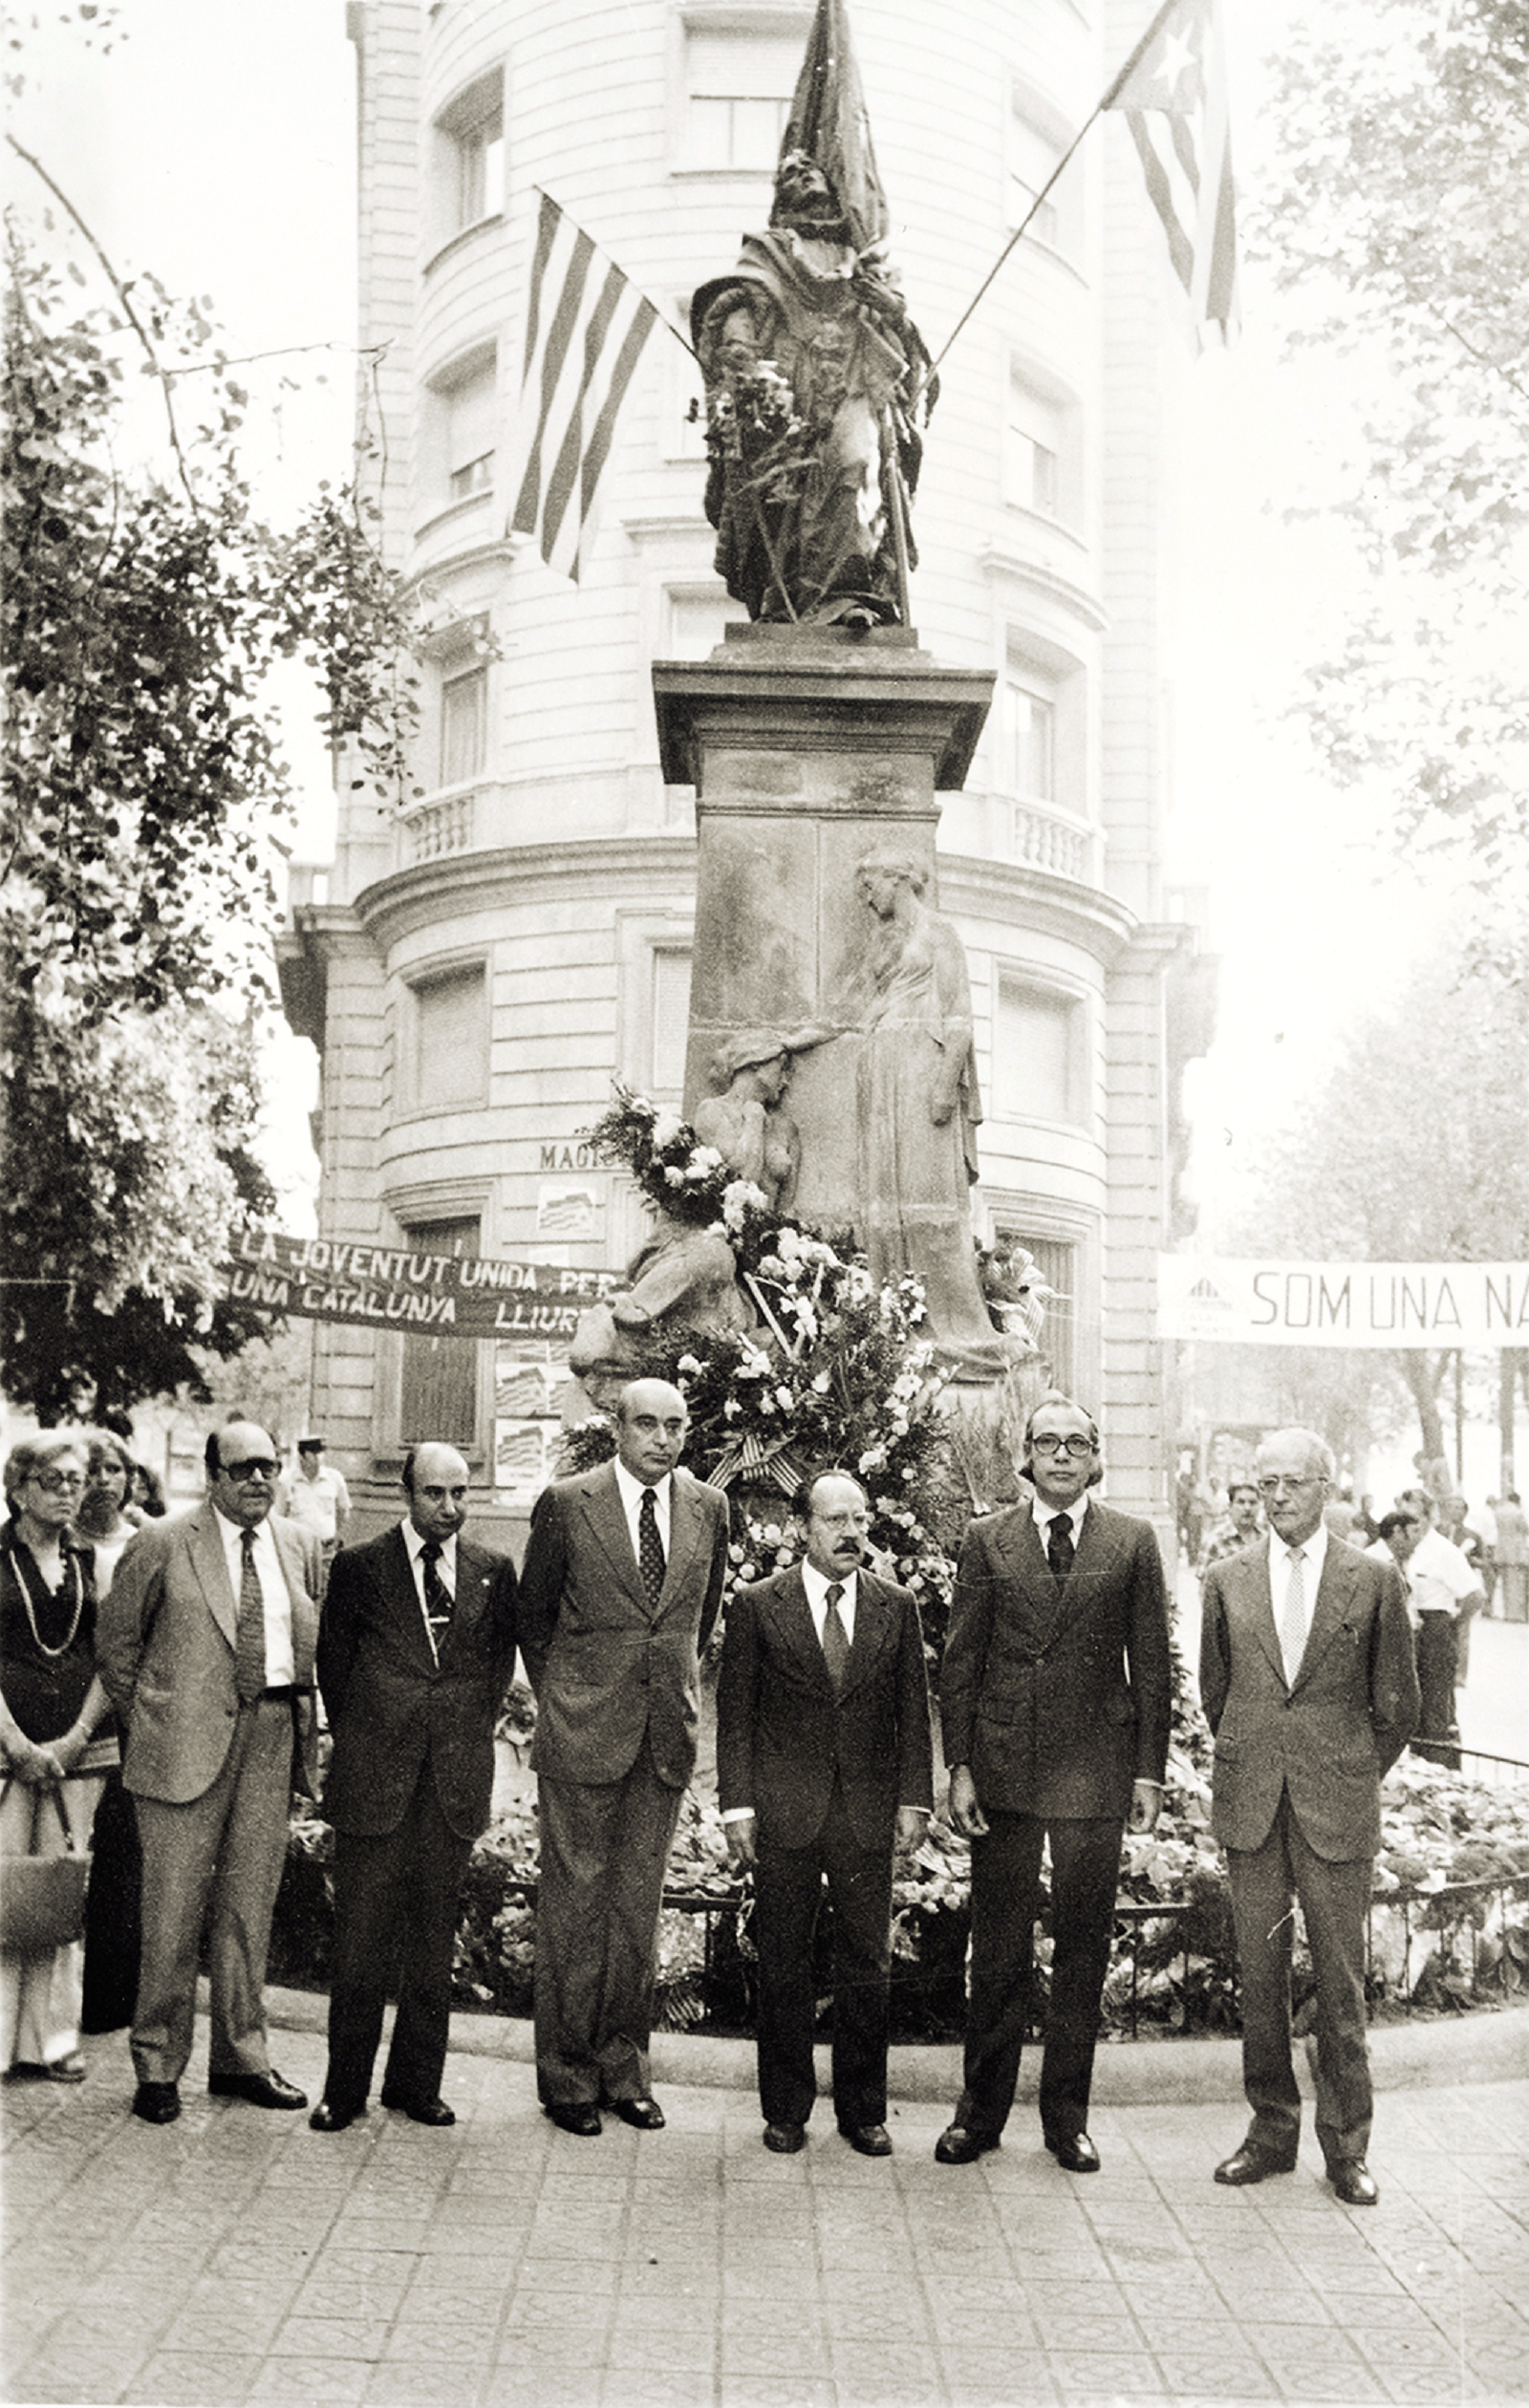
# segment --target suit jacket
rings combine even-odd
[[[866,1848],[892,1848],[897,1807],[933,1804],[932,1740],[922,1636],[915,1599],[909,1591],[861,1571],[857,1580],[854,1629],[842,1693],[835,1701],[799,1568],[737,1591],[728,1608],[718,1690],[718,1775],[721,1809],[751,1808],[759,1817],[760,1833],[788,1848],[802,1848],[815,1839],[827,1814],[837,1773],[855,1838]]]
[[[488,1823],[493,1775],[493,1727],[512,1673],[516,1645],[516,1579],[509,1560],[458,1537],[454,1608],[437,1661],[432,1650],[402,1531],[397,1526],[366,1544],[340,1551],[332,1563],[317,1640],[316,1674],[334,1745],[324,1795],[324,1816],[335,1828],[357,1835],[385,1835],[400,1822],[428,1762],[444,1819],[460,1838],[474,1838]]]
[[[1272,1602],[1268,1542],[1211,1568],[1204,1582],[1199,1678],[1202,1701],[1216,1742],[1213,1776],[1213,1831],[1227,1848],[1250,1851],[1266,1838],[1285,1787],[1303,1836],[1317,1855],[1333,1861],[1375,1854],[1381,1838],[1379,1784],[1419,1720],[1419,1694],[1404,1583],[1398,1572],[1330,1537],[1305,1646],[1294,1685],[1287,1687]]]
[[[970,1768],[981,1807],[1058,1818],[1126,1817],[1135,1778],[1162,1780],[1173,1705],[1165,1580],[1152,1526],[1089,1500],[1070,1574],[1059,1592],[1028,1501],[973,1522],[961,1549],[941,1671],[940,1705],[945,1761]]]
[[[123,1781],[129,1792],[168,1803],[184,1804],[204,1795],[224,1768],[240,1709],[235,1675],[237,1602],[213,1506],[206,1501],[183,1518],[149,1523],[127,1543],[97,1616],[98,1668],[123,1731]],[[293,1786],[317,1795],[312,1690],[323,1552],[312,1535],[273,1516],[269,1524],[291,1601],[295,1686]]]
[[[673,1474],[670,1538],[665,1579],[657,1612],[650,1613],[612,1464],[553,1484],[537,1500],[519,1589],[520,1646],[539,1707],[531,1765],[552,1778],[594,1784],[611,1783],[626,1775],[647,1738],[662,1782],[682,1789],[694,1768],[699,1716],[699,1656],[717,1619],[726,1558],[728,1515],[725,1497],[680,1469]]]

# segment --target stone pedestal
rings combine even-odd
[[[709,1065],[720,1042],[748,1030],[819,1028],[831,1034],[798,1057],[788,1102],[802,1131],[802,1170],[795,1207],[805,1219],[826,1229],[857,1225],[855,1067],[874,919],[855,896],[855,865],[872,846],[892,840],[933,862],[940,793],[961,787],[991,700],[991,673],[940,668],[908,631],[745,627],[728,628],[728,640],[701,663],[654,663],[653,676],[664,780],[695,784],[700,851],[684,1107],[687,1118],[711,1087]]]

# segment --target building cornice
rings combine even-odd
[[[967,855],[939,853],[937,861],[940,908],[967,916],[1011,924],[1023,934],[1044,933],[1082,949],[1109,969],[1139,935],[1139,925],[1128,906],[1101,890],[1033,868]]]
[[[384,952],[401,937],[443,919],[525,907],[530,887],[547,895],[565,891],[582,897],[612,896],[626,902],[671,898],[677,884],[693,892],[697,855],[695,837],[668,831],[657,834],[635,833],[560,844],[537,844],[445,856],[391,874],[357,893],[353,908],[356,922]]]
[[[982,548],[979,555],[981,568],[990,577],[1006,579],[1025,587],[1076,617],[1095,633],[1104,633],[1109,625],[1109,614],[1097,596],[1077,583],[994,540]]]

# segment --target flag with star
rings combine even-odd
[[[1217,0],[1167,0],[1102,104],[1123,112],[1143,166],[1150,200],[1164,228],[1173,267],[1188,299],[1196,339],[1202,347],[1212,328],[1228,344],[1238,329],[1237,246],[1224,48]]]

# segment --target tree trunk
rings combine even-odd
[[[1435,1467],[1443,1464],[1446,1482],[1448,1474],[1438,1392],[1449,1355],[1433,1355],[1424,1348],[1399,1350],[1402,1370],[1417,1410],[1422,1440],[1421,1453],[1426,1466],[1425,1482],[1432,1487]]]

